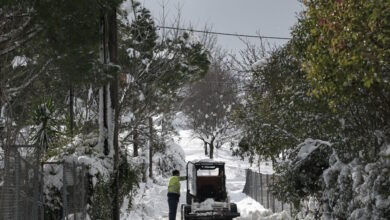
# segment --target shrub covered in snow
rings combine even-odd
[[[171,139],[169,139],[164,142],[165,148],[164,152],[159,152],[155,153],[153,157],[153,161],[155,165],[155,173],[161,174],[164,178],[170,176],[172,171],[176,169],[184,173],[186,165],[185,159],[185,155],[183,149]]]
[[[332,152],[330,143],[318,140],[308,139],[299,145],[294,150],[290,151],[288,159],[276,165],[275,168],[280,175],[275,181],[272,186],[273,193],[280,199],[285,202],[292,202],[296,206],[298,206],[302,198],[305,198],[309,196],[316,196],[322,187],[322,182],[321,177],[324,170],[329,167],[328,159]]]
[[[340,219],[386,219],[390,214],[390,180],[389,176],[390,164],[386,147],[384,147],[376,162],[369,163],[358,157],[349,162],[342,161],[339,157],[339,153],[334,149],[332,149],[329,143],[317,140],[307,139],[304,143],[300,144],[297,148],[289,153],[289,158],[276,167],[281,176],[274,182],[273,189],[276,196],[287,202],[293,202],[295,206],[299,211],[296,216],[297,219],[317,219],[321,217],[325,220]]]
[[[91,135],[84,140],[78,137],[76,137],[72,144],[67,145],[58,155],[51,157],[48,161],[53,162],[53,161],[83,164],[87,167],[88,177],[86,181],[88,184],[88,195],[89,207],[88,212],[92,219],[108,219],[103,217],[112,215],[111,203],[112,199],[113,171],[113,159],[102,155],[101,148],[98,144],[98,138]],[[45,201],[46,206],[45,211],[48,215],[61,216],[62,204],[63,172],[63,166],[54,164],[46,164],[43,169],[44,173],[45,183],[44,187]],[[119,192],[120,197],[119,202],[123,201],[125,195],[127,195],[134,189],[138,182],[138,169],[134,164],[130,164],[125,155],[125,152],[121,151],[120,156],[119,168],[120,172],[119,179],[119,183],[120,187]],[[101,216],[98,218],[94,217]]]
[[[390,215],[390,179],[389,177],[390,161],[382,155],[377,162],[365,164],[358,158],[349,163],[344,163],[339,160],[336,154],[332,154],[331,160],[334,163],[323,173],[324,187],[322,195],[323,211],[323,219],[327,220],[334,219],[387,219]]]

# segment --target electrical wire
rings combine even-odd
[[[164,26],[157,26],[159,25],[155,26],[159,29],[164,29],[177,30],[194,32],[199,33],[211,34],[227,36],[243,37],[250,38],[268,39],[281,40],[289,40],[292,38],[284,37],[270,36],[256,35],[238,34],[222,32],[208,31],[197,30],[193,29],[185,28],[174,27]]]

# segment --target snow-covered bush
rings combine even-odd
[[[296,219],[303,220],[315,220],[320,219],[321,215],[321,210],[320,201],[318,201],[318,199],[314,197],[309,197],[309,198],[301,202],[300,206],[299,211],[296,215]]]
[[[330,143],[319,140],[307,139],[293,150],[289,152],[288,159],[276,165],[275,170],[280,174],[272,185],[272,190],[276,197],[282,201],[292,203],[297,207],[302,199],[311,196],[316,197],[322,188],[322,182],[321,177],[324,170],[329,167],[328,159],[332,152]]]
[[[163,153],[159,152],[155,153],[153,157],[153,161],[155,165],[155,173],[160,174],[164,177],[168,177],[170,176],[172,171],[176,169],[184,173],[186,165],[185,159],[185,155],[183,149],[171,139],[169,139],[165,141],[165,150]]]
[[[88,177],[86,181],[88,184],[88,201],[90,201],[88,205],[88,212],[92,219],[110,219],[104,217],[111,216],[112,210],[113,168],[113,158],[103,156],[102,150],[98,143],[98,138],[91,134],[82,139],[79,137],[75,137],[74,141],[63,148],[61,152],[47,160],[50,162],[57,161],[62,161],[70,163],[84,164],[87,169]],[[45,212],[53,216],[60,216],[62,207],[63,170],[62,165],[48,164],[44,166],[44,182],[45,206],[46,204]],[[130,164],[125,155],[125,152],[120,151],[120,157],[119,168],[120,172],[119,179],[119,201],[122,202],[125,196],[129,194],[138,184],[138,167]]]
[[[371,163],[363,162],[364,160],[360,158],[356,158],[349,162],[342,161],[339,157],[339,153],[334,149],[332,149],[329,143],[317,140],[307,139],[304,143],[300,144],[297,148],[289,152],[288,159],[279,164],[276,168],[281,175],[275,182],[273,186],[273,190],[277,197],[284,201],[294,203],[295,208],[299,208],[296,214],[296,219],[316,219],[321,218],[325,220],[342,219],[360,220],[367,219],[386,219],[390,214],[390,180],[389,176],[390,164],[388,157],[387,147],[383,147],[378,160]]]
[[[104,178],[99,178],[93,190],[93,195],[91,199],[90,209],[87,211],[92,219],[103,220],[108,219],[112,219],[112,209],[114,190],[114,180],[112,173],[108,182],[103,179]],[[126,196],[128,200],[128,207],[126,208],[131,208],[132,194],[131,192],[137,188],[139,180],[138,173],[138,168],[131,165],[127,160],[125,156],[121,156],[120,160],[119,169],[120,172],[119,177],[119,191],[118,189],[119,197],[119,202],[122,204]]]
[[[323,178],[325,183],[322,195],[322,199],[324,214],[322,218],[326,220],[335,219],[387,219],[390,215],[390,180],[389,176],[390,162],[386,157],[384,150],[377,162],[364,164],[358,158],[347,164],[341,162],[334,152],[331,159],[335,162],[324,172]]]

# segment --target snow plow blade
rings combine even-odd
[[[184,220],[232,220],[232,219],[237,217],[241,215],[238,213],[222,213],[224,214],[218,213],[199,213],[193,214],[189,213],[191,214],[187,214],[184,216]]]

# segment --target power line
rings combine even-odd
[[[292,38],[284,37],[269,36],[257,35],[238,34],[222,32],[206,31],[192,29],[175,27],[163,26],[155,26],[160,29],[164,29],[177,30],[194,32],[199,33],[214,34],[218,35],[231,36],[240,37],[253,38],[266,39],[285,40],[289,40]]]

